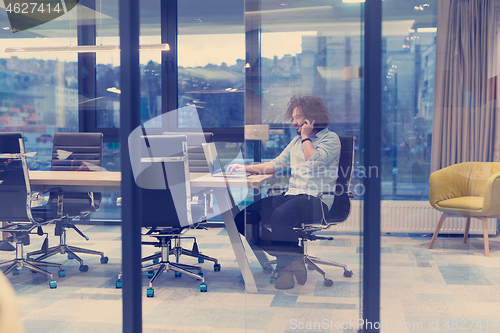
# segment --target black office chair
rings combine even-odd
[[[318,258],[307,254],[307,241],[322,240],[333,240],[333,237],[328,237],[315,235],[316,232],[325,230],[335,225],[346,221],[350,214],[351,206],[350,200],[355,196],[349,190],[354,164],[354,154],[355,136],[339,136],[341,143],[341,149],[336,187],[334,191],[321,193],[317,196],[320,198],[324,195],[335,195],[334,202],[330,210],[324,213],[321,221],[313,221],[303,224],[302,227],[297,229],[298,235],[302,246],[304,250],[304,260],[308,269],[318,271],[324,278],[323,284],[326,286],[333,286],[333,281],[327,277],[326,274],[317,264],[339,267],[344,269],[344,277],[351,277],[354,273],[348,269],[346,264]]]
[[[335,191],[318,193],[320,199],[325,195],[335,195],[334,202],[329,211],[323,212],[321,221],[311,221],[307,223],[303,223],[301,227],[295,229],[300,241],[301,245],[304,250],[304,261],[309,270],[314,270],[323,275],[325,286],[333,286],[333,281],[327,277],[326,273],[316,264],[320,264],[344,268],[344,277],[350,277],[354,274],[351,270],[347,269],[347,265],[319,258],[312,256],[307,253],[307,241],[322,240],[333,240],[333,237],[328,237],[315,235],[316,232],[325,230],[335,225],[346,221],[350,213],[351,206],[350,199],[354,198],[354,194],[349,191],[354,162],[354,150],[355,136],[339,136],[341,147],[338,172],[338,177],[336,183]],[[276,261],[269,261],[265,255],[260,251],[254,249],[255,254],[265,272],[272,272],[271,276],[270,282],[274,283],[277,273],[272,271],[272,265]],[[269,194],[279,189],[275,187],[268,191]],[[252,231],[253,235],[256,232]]]
[[[189,173],[208,173],[209,171],[201,143],[209,142],[213,142],[213,133],[171,132],[164,132],[163,135],[174,136],[185,135],[187,139],[187,152],[189,168]],[[213,208],[213,195],[209,189],[202,189],[191,195],[191,208],[192,220],[197,223],[201,227],[206,223],[208,214]],[[217,259],[206,255],[200,252],[197,245],[197,241],[195,237],[180,237],[180,239],[193,239],[193,244],[192,249],[180,248],[172,248],[170,254],[177,253],[197,258],[199,263],[203,263],[205,260],[214,262],[214,270],[220,270],[220,265]],[[150,256],[143,258],[142,263],[153,259],[153,263],[157,263],[162,253],[158,252]]]
[[[42,226],[52,223],[56,223],[62,220],[62,210],[63,192],[54,188],[51,193],[56,200],[56,205],[33,207],[40,203],[40,193],[31,193],[26,157],[22,133],[0,133],[0,200],[2,207],[0,211],[0,220],[7,223],[0,228],[0,233],[9,232],[12,236],[2,243],[2,249],[8,249],[7,242],[9,241],[15,243],[16,259],[1,263],[0,266],[8,266],[4,272],[6,274],[12,272],[14,276],[19,274],[19,270],[25,267],[35,272],[41,273],[50,277],[49,285],[52,289],[57,287],[57,283],[53,278],[53,274],[38,266],[58,267],[60,276],[64,276],[64,271],[61,264],[45,262],[37,260],[23,259],[23,247],[30,244],[30,236],[35,230],[39,235],[43,235]]]
[[[163,272],[174,271],[177,278],[184,274],[201,280],[200,292],[206,292],[207,288],[201,267],[179,263],[180,255],[186,254],[198,257],[192,253],[187,253],[181,246],[181,240],[187,238],[180,236],[190,229],[196,228],[203,224],[193,220],[191,209],[191,192],[189,178],[189,164],[188,160],[186,136],[180,135],[162,135],[156,136],[141,137],[146,141],[145,152],[140,153],[142,163],[144,167],[139,175],[135,175],[137,184],[141,189],[141,206],[142,226],[148,229],[146,235],[157,239],[153,242],[143,242],[143,244],[156,246],[161,250],[154,255],[144,258],[143,261],[154,259],[158,261],[143,267],[142,272],[148,272],[148,277],[151,277],[147,291],[147,297],[154,297],[154,291],[153,284]],[[215,261],[214,270],[220,270],[220,265]],[[175,262],[170,261],[169,255],[175,254]]]
[[[75,219],[84,217],[98,210],[100,206],[102,197],[101,193],[91,192],[64,192],[63,209],[64,219],[56,223],[55,231],[55,235],[60,237],[60,244],[49,248],[31,252],[27,254],[28,258],[33,256],[40,255],[36,260],[42,260],[56,254],[67,254],[68,259],[74,259],[78,260],[80,264],[79,269],[82,272],[88,272],[88,267],[76,253],[99,255],[101,263],[106,264],[108,259],[103,252],[87,249],[66,244],[66,233],[67,229],[74,229],[77,233],[88,241],[89,239],[73,222]],[[101,170],[103,150],[103,139],[101,133],[54,133],[51,167],[51,171],[96,171]],[[56,197],[52,194],[49,199],[48,205],[54,205],[56,202]]]

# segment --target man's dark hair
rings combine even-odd
[[[315,121],[314,128],[319,131],[327,127],[330,123],[328,111],[321,98],[314,96],[292,96],[288,104],[287,110],[284,116],[286,120],[291,119],[295,108],[299,108],[300,112],[304,117],[312,122],[313,120]]]

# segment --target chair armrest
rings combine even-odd
[[[56,187],[40,192],[36,192],[32,193],[31,197],[30,208],[32,208],[42,206],[42,199],[40,198],[40,194],[53,193],[57,194],[57,199],[56,214],[60,216],[64,215],[63,214],[63,196],[64,198],[63,189],[60,187]],[[34,206],[33,203],[37,203]]]
[[[57,188],[53,188],[48,191],[52,193],[57,193],[57,199],[56,214],[59,216],[63,216],[64,212],[63,207],[63,197],[64,197],[62,188],[58,187]]]
[[[485,188],[484,200],[483,205],[483,211],[485,216],[489,216],[500,215],[500,172],[497,172],[488,178]]]
[[[318,198],[320,198],[321,199],[323,195],[333,195],[338,196],[344,194],[342,193],[338,194],[340,193],[333,191],[334,192],[328,191],[330,192],[322,192],[318,194]],[[354,193],[350,191],[346,192],[345,192],[350,199],[354,199],[355,197]]]
[[[465,170],[461,170],[462,166],[459,164],[455,164],[436,171],[431,174],[429,178],[429,201],[432,207],[440,210],[439,202],[442,201],[463,196],[462,192],[467,190],[467,184],[469,172],[465,172]]]
[[[90,192],[89,195],[91,195],[91,205],[94,211],[97,211],[100,207],[102,200],[102,194],[99,192]],[[91,193],[93,194],[90,194]]]

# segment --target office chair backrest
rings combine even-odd
[[[139,154],[142,162],[145,166],[143,170],[136,178],[136,183],[141,189],[141,218],[143,227],[187,227],[192,225],[189,174],[189,167],[187,153],[186,136],[176,136],[156,135],[141,138],[146,140],[145,150]]]
[[[202,133],[188,132],[164,132],[163,135],[186,135],[187,139],[188,153],[189,167],[189,171],[191,172],[208,173],[209,171],[206,160],[204,152],[202,147],[202,143],[208,143],[213,142],[213,133],[209,132]]]
[[[78,132],[76,133],[54,133],[51,167],[51,171],[101,171],[103,155],[103,137],[102,133],[88,133]],[[91,197],[89,193],[79,192],[65,192],[63,200],[66,204],[64,208],[64,212],[72,216],[76,216],[86,211],[93,211],[99,209],[102,198],[102,194],[98,192],[93,192]],[[57,197],[57,193],[51,193],[49,201],[54,202]]]
[[[103,138],[102,133],[55,133],[54,135],[51,168],[52,171],[64,171],[83,170],[94,171],[99,170],[102,165],[103,153]]]
[[[27,214],[27,193],[29,193],[29,180],[25,176],[27,173],[27,165],[23,162],[21,157],[14,158],[1,154],[19,154],[24,151],[24,147],[21,147],[23,137],[22,133],[0,133],[0,204],[1,202],[0,217],[0,221],[19,222],[29,222]]]
[[[350,213],[350,207],[351,207],[349,195],[348,193],[352,175],[354,162],[354,152],[355,136],[339,136],[341,147],[337,183],[335,190],[336,193],[333,205],[326,217],[326,223],[336,223],[345,221]]]

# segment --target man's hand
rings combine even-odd
[[[231,164],[233,165],[229,165],[227,169],[227,173],[231,174],[233,171],[245,173],[246,171],[245,166],[240,164]]]
[[[312,133],[314,129],[314,126],[315,120],[314,120],[311,122],[307,119],[306,118],[302,126],[301,127],[301,132],[300,132],[302,139],[304,139],[309,138],[309,137]]]

